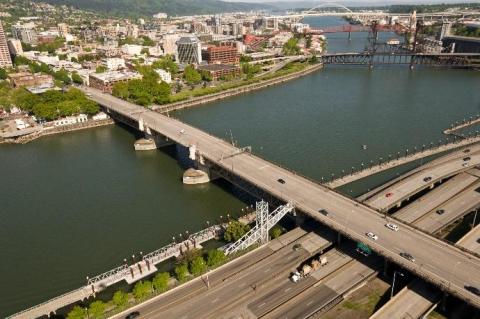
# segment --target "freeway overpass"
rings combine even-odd
[[[146,109],[92,89],[83,89],[114,118],[137,129],[141,126],[157,138],[162,137],[189,149],[201,165],[211,172],[219,175],[242,187],[247,184],[262,192],[286,202],[292,202],[298,210],[356,241],[368,242],[369,246],[379,254],[409,270],[442,289],[480,308],[480,298],[464,288],[467,284],[480,287],[480,277],[471,275],[480,271],[480,258],[472,253],[437,239],[420,230],[399,221],[400,231],[392,232],[385,227],[384,215],[373,209],[293,172],[235,147],[227,142],[180,121]],[[364,233],[372,231],[380,237],[377,241],[368,241]],[[398,255],[403,252],[407,252],[415,256],[416,262],[411,262]],[[285,183],[279,182],[280,177]]]

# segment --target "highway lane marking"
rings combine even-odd
[[[257,306],[257,308],[259,308],[263,307],[266,303],[264,301],[263,303]]]
[[[313,302],[313,300],[310,301],[305,305],[310,306]]]
[[[263,170],[264,168],[268,168],[269,166],[270,165],[265,165],[261,167],[259,167],[259,170]]]
[[[247,284],[245,282],[241,284],[240,283],[239,287],[242,288]]]
[[[286,289],[285,288],[284,292],[287,292],[293,288],[290,287]]]
[[[266,273],[270,271],[271,269],[272,268],[267,268],[269,269],[264,270],[264,273]]]
[[[219,297],[218,297],[213,300],[212,300],[211,304],[212,302],[212,304],[217,302],[219,299]]]

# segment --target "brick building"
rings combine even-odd
[[[236,77],[240,75],[240,69],[238,65],[215,64],[214,64],[211,64],[207,65],[203,65],[198,67],[198,70],[202,71],[206,71],[210,73],[212,77],[212,79],[216,81],[217,80],[221,79],[223,77],[230,77],[228,76]]]
[[[95,88],[104,92],[112,93],[113,85],[119,82],[125,82],[134,79],[140,79],[141,75],[137,72],[125,71],[109,71],[111,72],[97,73],[93,73],[89,75],[89,87]]]
[[[41,73],[34,74],[27,72],[20,72],[18,73],[8,74],[8,78],[10,82],[13,87],[27,86],[29,87],[36,86],[49,85],[53,85],[54,81],[52,76],[47,74],[39,74]]]
[[[204,59],[210,64],[238,64],[240,58],[236,47],[233,43],[232,45],[210,46],[204,52]]]

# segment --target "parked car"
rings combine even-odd
[[[470,151],[470,149],[467,149],[463,150],[463,153],[469,153]]]
[[[136,311],[134,311],[130,313],[124,318],[127,319],[132,319],[136,318],[140,316],[140,312]]]
[[[463,161],[468,161],[472,158],[470,157],[467,157],[463,158]]]
[[[390,229],[394,231],[398,231],[399,229],[399,227],[395,224],[391,223],[387,223],[385,226]]]
[[[410,254],[405,252],[401,252],[400,255],[401,256],[406,259],[412,262],[415,262],[415,258]]]
[[[386,193],[385,195],[387,198],[393,196],[393,193],[391,192]]]
[[[366,232],[366,236],[373,240],[378,240],[378,236],[372,232],[368,232],[367,234]]]

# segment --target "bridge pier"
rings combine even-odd
[[[209,166],[205,161],[202,155],[196,150],[196,145],[189,146],[189,158],[194,162],[195,168],[190,168],[184,172],[182,180],[184,184],[192,185],[197,184],[202,184],[207,183],[215,179],[220,177],[214,173]]]

